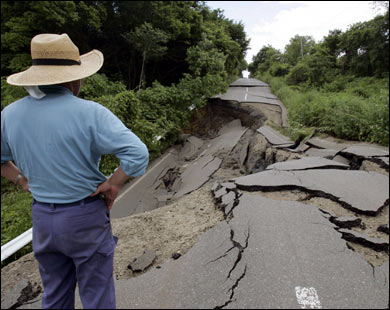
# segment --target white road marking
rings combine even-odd
[[[297,286],[295,288],[297,300],[302,309],[306,309],[310,308],[311,309],[321,309],[322,307],[317,293],[315,288],[311,287],[310,288]]]
[[[244,98],[245,102],[247,100],[248,92],[248,87],[247,86],[246,91],[245,100]]]

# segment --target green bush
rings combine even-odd
[[[84,99],[96,101],[94,100],[98,98],[104,96],[113,96],[117,94],[126,90],[126,86],[123,83],[110,81],[104,74],[96,73],[82,80],[82,85],[81,90],[79,96]]]
[[[273,63],[270,68],[270,72],[272,76],[279,77],[280,77],[284,76],[288,74],[290,70],[290,65],[285,63]]]
[[[306,63],[304,63],[300,62],[291,69],[289,73],[286,77],[286,82],[287,80],[288,85],[297,85],[303,83],[308,82],[310,77],[310,69]]]
[[[11,85],[6,82],[6,77],[2,75],[1,80],[1,110],[5,107],[11,103],[24,97],[28,95],[27,91],[23,88],[25,87]]]
[[[287,108],[289,116],[289,124],[288,133],[295,139],[310,133],[314,128],[319,132],[326,133],[342,139],[353,140],[377,143],[383,145],[389,145],[389,100],[388,79],[380,79],[371,77],[359,78],[352,76],[338,76],[334,82],[325,84],[321,89],[314,89],[307,85],[287,85],[284,78],[262,74],[263,80],[269,84],[274,94],[278,96]]]

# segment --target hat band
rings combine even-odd
[[[39,58],[41,59],[32,59],[32,65],[49,65],[64,66],[81,65],[81,63],[82,62],[69,59],[54,59],[48,58],[50,59]]]

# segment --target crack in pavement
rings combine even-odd
[[[234,217],[233,212],[235,208],[239,205],[239,199],[243,194],[234,189],[230,191],[234,192],[236,197],[235,198],[233,202],[233,204],[231,208],[227,213],[225,211],[226,207],[225,205],[223,212],[224,210],[224,219],[229,223],[232,218]]]
[[[245,277],[247,268],[247,265],[245,265],[244,271],[242,275],[236,280],[231,289],[228,290],[232,292],[231,293],[229,300],[224,304],[221,306],[217,306],[213,309],[222,309],[232,302],[234,296],[235,290],[238,286],[239,282]]]
[[[335,202],[339,204],[344,208],[348,210],[352,211],[356,213],[371,216],[377,216],[381,212],[383,208],[389,205],[389,199],[386,200],[377,210],[378,211],[362,210],[354,207],[350,204],[342,200],[340,200],[341,198],[333,195],[333,194],[318,190],[309,189],[305,187],[293,184],[285,185],[242,185],[236,183],[237,189],[252,192],[269,192],[285,190],[298,190],[311,195],[313,199],[313,197],[320,197],[328,199]],[[308,197],[301,200],[304,201],[312,199]]]
[[[250,227],[248,222],[248,227],[244,246],[240,244],[240,243],[234,240],[234,231],[232,228],[230,238],[234,246],[233,248],[238,248],[239,252],[237,256],[237,258],[232,268],[229,272],[229,273],[227,277],[228,280],[231,276],[232,272],[234,271],[241,260],[243,254],[245,250],[248,246],[250,234]],[[217,306],[213,309],[222,309],[232,302],[234,296],[235,290],[238,286],[240,281],[245,277],[247,269],[247,265],[246,264],[243,273],[238,277],[233,285],[229,290],[231,293],[228,301],[226,301],[224,305],[219,306]]]
[[[213,260],[205,264],[207,265],[211,263],[215,262],[220,259],[227,256],[229,252],[235,248],[235,246],[233,246],[225,252],[226,253]]]

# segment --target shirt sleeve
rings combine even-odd
[[[145,173],[149,160],[149,153],[145,144],[129,129],[123,124],[121,120],[114,115],[111,111],[104,107],[99,105],[97,110],[95,144],[98,151],[101,155],[106,154],[114,154],[120,161],[120,167],[123,169],[127,176],[138,176]]]
[[[6,135],[5,120],[5,110],[1,111],[1,162],[2,164],[10,161],[13,160],[13,159],[10,147],[9,148],[8,140]]]

